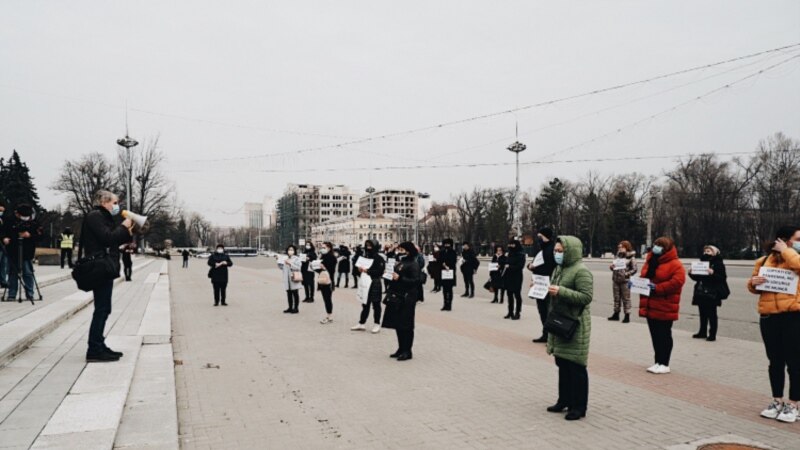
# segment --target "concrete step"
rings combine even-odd
[[[93,298],[91,292],[78,291],[70,295],[43,307],[37,309],[28,314],[6,323],[0,326],[0,367],[2,367],[16,355],[28,347],[35,341],[84,308],[92,302]],[[142,268],[151,263],[152,259],[146,259],[134,267],[134,271]],[[115,282],[120,283],[124,278],[120,277]]]

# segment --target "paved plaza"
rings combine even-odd
[[[567,423],[561,415],[544,412],[556,400],[556,367],[542,345],[530,343],[540,329],[533,304],[527,300],[520,321],[502,320],[506,306],[490,304],[486,292],[473,299],[456,298],[452,313],[440,312],[441,295],[429,294],[417,310],[417,329],[413,360],[400,363],[388,357],[396,345],[393,329],[376,334],[349,331],[361,311],[353,289],[337,289],[334,293],[335,322],[326,326],[319,323],[324,311],[320,295],[313,304],[301,303],[299,315],[281,314],[286,305],[275,264],[270,259],[235,259],[228,291],[229,307],[214,307],[204,261],[192,260],[188,270],[180,269],[180,262],[170,263],[173,322],[173,339],[181,447],[194,449],[243,448],[696,448],[682,445],[704,440],[749,442],[772,448],[800,448],[800,424],[786,425],[757,415],[770,399],[765,356],[760,341],[720,337],[716,343],[693,340],[690,332],[676,328],[672,374],[657,376],[644,371],[653,361],[647,326],[638,321],[628,324],[606,322],[604,305],[598,304],[604,315],[594,316],[589,364],[590,396],[587,419]]]

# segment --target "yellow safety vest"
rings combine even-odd
[[[73,235],[62,234],[61,237],[61,246],[59,246],[63,249],[72,249],[73,247]]]

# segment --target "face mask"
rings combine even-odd
[[[365,251],[368,253],[371,253],[373,249],[371,247],[367,247],[366,249],[365,247]]]
[[[111,210],[110,212],[112,216],[115,216],[119,214],[120,212],[120,207],[118,204],[114,204],[116,205],[113,205]]]
[[[293,250],[288,250],[287,254],[290,256],[293,256],[295,253],[295,251]]]
[[[564,260],[564,253],[554,253],[554,259],[557,265],[562,265]]]
[[[328,253],[328,249],[323,248],[323,249],[320,250],[320,252],[322,255],[326,255]]]
[[[20,220],[26,222],[31,220],[31,217],[29,216],[20,216]]]
[[[220,254],[224,253],[224,249],[222,248],[217,248],[216,251],[216,253]]]
[[[437,252],[440,250],[439,247],[434,247],[434,251]]]
[[[308,251],[309,249],[310,251],[311,247],[310,245],[306,245],[305,247]]]
[[[398,253],[397,255],[397,259],[399,260],[403,260],[407,257],[407,253]]]
[[[792,247],[795,250],[800,253],[800,242],[793,242]]]
[[[655,255],[661,255],[663,252],[663,247],[658,245],[656,245],[652,247],[652,253]]]
[[[4,211],[0,211],[0,217],[2,217],[4,213]]]
[[[700,256],[701,261],[708,261],[712,259],[712,255],[706,254],[704,254]]]
[[[621,252],[618,252],[617,256],[621,258],[626,256],[625,252],[619,251]]]

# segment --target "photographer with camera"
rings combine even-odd
[[[6,248],[9,268],[8,275],[8,299],[12,299],[17,296],[20,274],[22,279],[27,300],[32,300],[34,295],[33,261],[35,254],[36,244],[43,234],[43,229],[35,219],[33,209],[29,204],[20,204],[15,210],[15,220],[4,227],[3,242]]]
[[[6,289],[8,286],[8,258],[6,246],[4,244],[0,246],[0,288]],[[5,235],[5,217],[3,217],[5,213],[5,203],[0,200],[0,242]]]
[[[119,246],[130,242],[132,238],[133,223],[131,219],[126,219],[120,224],[113,218],[121,213],[117,195],[105,190],[100,190],[95,194],[93,202],[94,208],[85,217],[80,239],[81,252],[88,257],[106,254],[110,256],[112,274],[93,283],[94,310],[89,332],[88,347],[86,358],[88,362],[103,362],[118,361],[123,353],[111,350],[105,344],[104,331],[107,319],[111,312],[111,304],[114,279],[119,277],[120,267]]]

